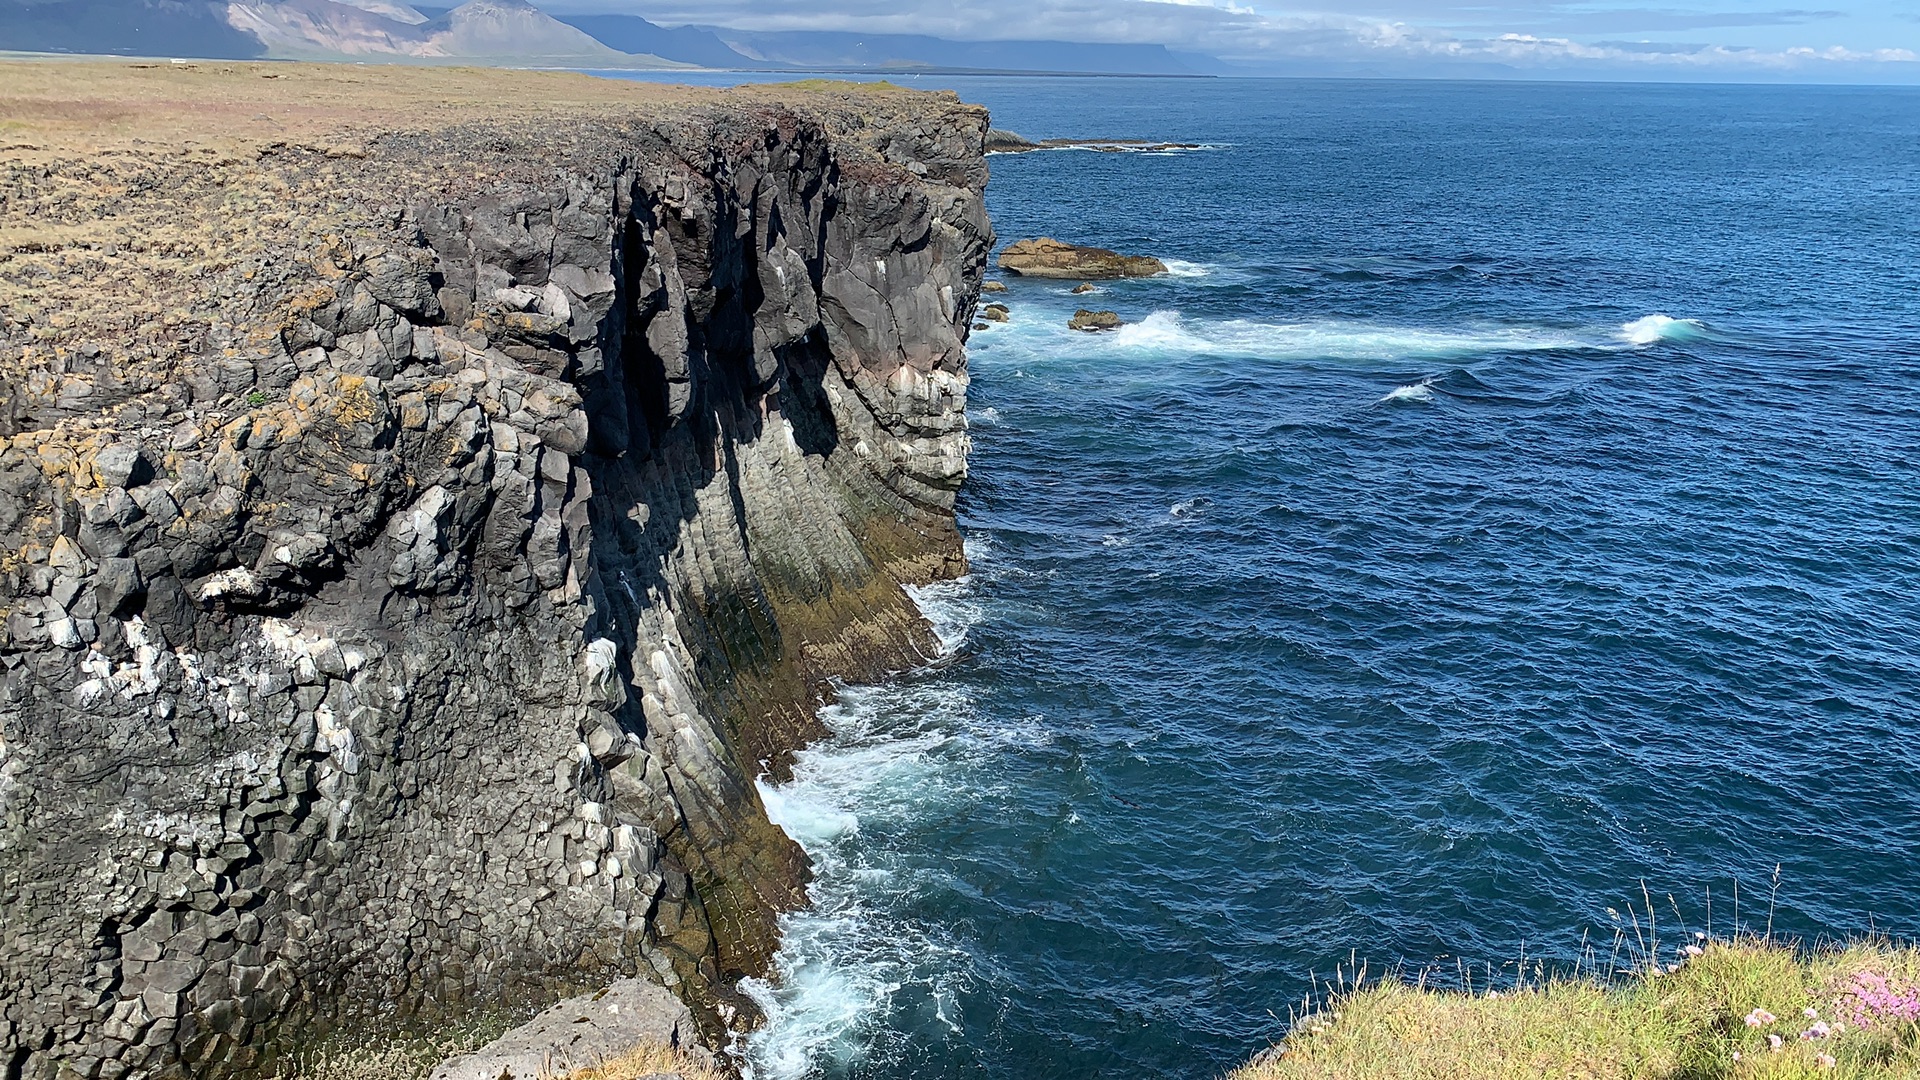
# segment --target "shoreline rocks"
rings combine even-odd
[[[985,149],[986,154],[1015,154],[1049,150],[1084,150],[1105,153],[1161,153],[1209,149],[1205,144],[1185,142],[1169,142],[1133,139],[1097,138],[1086,139],[1056,138],[1034,141],[1004,129],[991,129],[987,134]]]
[[[1068,323],[1070,329],[1092,333],[1115,330],[1125,324],[1115,312],[1106,310],[1096,311],[1085,309],[1078,309]]]
[[[1021,276],[1085,281],[1154,276],[1167,273],[1168,269],[1158,258],[1142,255],[1124,255],[1108,249],[1072,244],[1046,237],[1016,241],[1003,250],[998,257],[999,266],[1006,272]]]

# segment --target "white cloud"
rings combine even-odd
[[[1444,74],[1447,68],[1542,73],[1623,73],[1650,77],[1857,77],[1879,72],[1901,80],[1920,78],[1916,50],[1896,38],[1885,47],[1863,48],[1820,42],[1823,29],[1845,14],[1831,9],[1691,7],[1687,9],[1610,7],[1556,0],[1348,0],[1319,0],[1350,11],[1258,9],[1236,0],[977,0],[963,8],[949,0],[837,0],[830,8],[813,0],[574,0],[606,10],[635,10],[658,22],[710,24],[744,30],[817,30],[926,35],[970,40],[1055,40],[1108,43],[1156,43],[1271,71],[1308,61],[1325,71],[1348,65],[1386,73]],[[1656,34],[1765,26],[1773,36],[1800,36],[1804,40],[1767,46],[1696,42],[1595,40],[1593,35]]]

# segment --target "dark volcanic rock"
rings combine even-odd
[[[990,129],[987,133],[984,144],[984,151],[990,153],[1015,153],[1038,149],[1039,145],[1013,132],[1002,129]]]
[[[965,341],[992,238],[983,203],[985,113],[951,98],[884,90],[712,93],[672,105],[593,107],[587,79],[489,73],[517,89],[511,119],[422,100],[417,124],[352,142],[364,158],[279,141],[236,155],[145,149],[0,161],[0,234],[26,236],[55,205],[65,224],[0,254],[0,826],[0,1067],[10,1079],[277,1075],[297,1047],[452,1021],[480,1009],[528,1010],[625,976],[666,983],[710,1035],[751,1018],[736,981],[766,971],[781,911],[805,902],[806,857],[766,816],[753,782],[823,730],[811,709],[837,679],[863,680],[919,661],[936,642],[902,587],[965,569],[952,507],[967,466]],[[413,74],[285,67],[266,78],[379,81],[389,94]],[[424,74],[434,88],[481,76]]]
[[[1148,256],[1126,256],[1110,250],[1071,244],[1046,237],[1015,242],[999,253],[998,262],[1002,270],[1022,276],[1059,279],[1092,279],[1096,280],[1151,276],[1168,272],[1166,266],[1158,259]]]
[[[1161,153],[1206,149],[1204,144],[1181,142],[1158,142],[1147,140],[1102,138],[1088,139],[1052,138],[1035,142],[1005,129],[992,129],[988,133],[985,149],[989,153],[1023,153],[1045,150],[1085,150],[1107,153]]]

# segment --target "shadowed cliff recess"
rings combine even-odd
[[[552,74],[214,64],[0,66],[9,119],[0,148],[0,534],[0,902],[0,1076],[245,1076],[269,1073],[319,1035],[536,1006],[623,975],[650,972],[685,998],[710,1036],[751,1020],[736,980],[766,971],[780,912],[804,902],[806,858],[766,817],[752,780],[820,731],[813,712],[834,679],[864,679],[916,662],[934,644],[902,587],[963,571],[952,501],[966,471],[965,341],[992,236],[982,201],[986,113],[950,97],[832,83],[740,92],[646,87]]]

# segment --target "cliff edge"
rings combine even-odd
[[[555,74],[214,63],[191,65],[0,64],[0,536],[0,996],[0,1077],[266,1076],[313,1039],[495,1008],[522,1013],[637,971],[673,986],[711,1034],[743,1019],[737,979],[766,971],[780,912],[804,902],[806,858],[766,817],[752,781],[821,731],[812,711],[834,678],[865,679],[915,662],[933,642],[902,587],[964,570],[952,506],[967,461],[965,340],[992,237],[983,205],[985,112],[949,97],[831,84],[731,92],[654,87]]]

